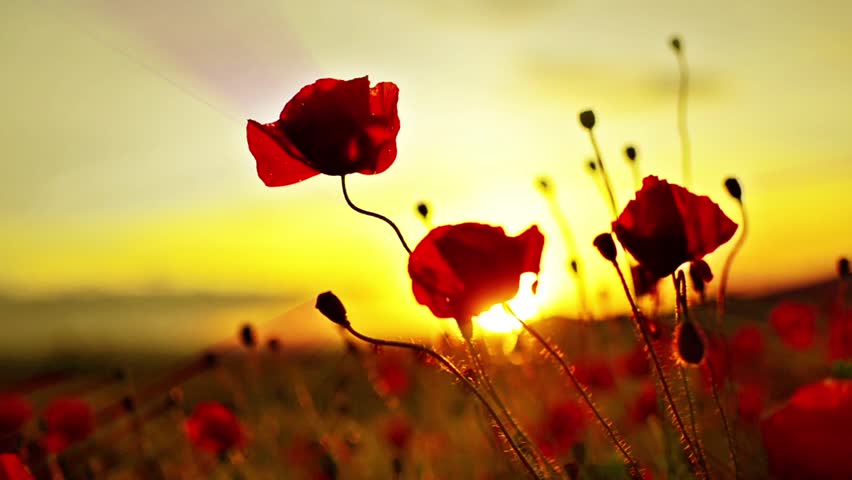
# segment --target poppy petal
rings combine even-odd
[[[247,126],[247,136],[249,148],[256,161],[258,175],[265,185],[272,187],[291,185],[312,177],[321,173],[306,165],[299,157],[298,150],[283,133],[278,126],[278,122],[267,124],[262,124],[250,119]]]

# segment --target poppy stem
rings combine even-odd
[[[382,220],[392,228],[398,237],[404,249],[405,249],[409,255],[412,251],[405,240],[400,230],[393,221],[383,215],[360,208],[353,203],[349,197],[346,185],[346,175],[341,175],[341,184],[343,195],[349,207],[355,211],[361,214]]]
[[[543,478],[537,471],[523,453],[516,441],[509,433],[505,425],[495,410],[475,384],[462,373],[449,359],[429,348],[418,344],[378,339],[364,335],[354,329],[350,323],[343,327],[351,334],[360,340],[378,346],[409,349],[430,356],[441,364],[461,381],[477,398],[486,409],[494,420],[501,432],[532,478],[543,480]]]
[[[578,381],[571,368],[561,355],[538,331],[518,317],[508,304],[504,303],[503,308],[518,321],[524,329],[537,340],[560,366],[584,401],[593,413],[610,440],[622,455],[628,467],[631,478],[642,479],[637,461],[631,456],[629,444],[624,440],[612,422],[604,417],[596,407],[585,387]]]
[[[617,220],[618,216],[618,210],[613,189],[608,175],[605,169],[600,150],[593,129],[589,127],[588,131],[591,144],[595,153],[596,161],[608,195],[609,202],[613,217],[613,220]]]
[[[678,104],[677,108],[678,126],[682,155],[682,171],[684,186],[689,187],[692,175],[691,168],[691,147],[688,133],[687,116],[687,107],[689,76],[687,61],[682,49],[675,49],[675,55],[678,63],[679,73]]]
[[[717,388],[713,365],[713,364],[709,355],[706,359],[708,369],[710,377],[711,389],[715,405],[718,411],[724,427],[730,451],[731,460],[734,468],[734,479],[740,479],[737,454],[737,448],[734,434],[731,429],[722,405]]]
[[[612,261],[630,305],[635,323],[652,361],[659,381],[668,404],[676,427],[682,436],[687,456],[691,461],[695,461],[695,454],[696,450],[684,424],[673,397],[670,387],[663,370],[662,366],[650,337],[644,317],[635,302],[632,296],[628,285],[621,269],[616,261]],[[709,472],[705,463],[700,465],[705,477],[709,478]]]
[[[721,323],[726,311],[726,299],[728,279],[733,262],[743,245],[748,232],[748,224],[746,212],[743,202],[738,199],[742,221],[742,225],[741,234],[732,248],[729,253],[724,264],[720,280],[719,288],[717,294],[717,327],[721,328]]]

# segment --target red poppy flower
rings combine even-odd
[[[740,386],[737,390],[737,406],[740,419],[745,422],[750,423],[757,421],[764,407],[765,391],[761,386],[756,384],[747,384]]]
[[[847,308],[838,311],[833,315],[830,323],[830,327],[828,343],[828,356],[830,361],[852,359],[852,309]]]
[[[612,370],[606,361],[590,359],[591,360],[582,360],[575,362],[573,373],[579,382],[588,387],[601,390],[607,390],[613,387],[615,382]]]
[[[638,346],[622,357],[621,363],[624,370],[630,377],[642,377],[647,376],[650,372],[650,364],[644,348],[642,346]]]
[[[33,477],[28,470],[18,455],[10,453],[0,453],[0,480],[33,480]]]
[[[549,408],[537,431],[536,440],[543,454],[551,458],[555,458],[569,451],[575,443],[579,441],[587,425],[587,411],[585,406],[575,401],[566,401],[554,405]]]
[[[232,412],[218,402],[205,402],[196,406],[191,417],[185,421],[185,431],[190,441],[201,450],[220,455],[232,449],[245,447],[246,437],[243,427]]]
[[[697,261],[731,239],[738,226],[708,197],[693,194],[683,187],[669,183],[654,176],[644,178],[642,188],[629,203],[612,226],[614,232],[626,250],[646,269],[656,277],[661,278],[671,274],[682,264],[689,261]]]
[[[707,389],[711,389],[714,385],[718,389],[722,387],[730,375],[731,371],[725,346],[724,340],[718,337],[708,335],[704,361],[700,368],[704,385]]]
[[[465,223],[438,227],[429,232],[411,253],[408,269],[415,298],[420,304],[428,306],[434,315],[440,318],[454,318],[460,323],[468,323],[472,317],[495,305],[511,299],[518,293],[520,274],[530,272],[539,274],[544,238],[535,225],[516,237],[508,237],[502,228],[476,223]]]
[[[49,452],[57,453],[76,443],[86,440],[95,431],[95,418],[91,406],[83,400],[75,397],[56,398],[48,405],[43,414],[46,430],[45,439],[45,446]]]
[[[409,444],[413,433],[412,427],[409,421],[405,417],[397,416],[390,419],[385,425],[383,431],[383,438],[387,445],[397,450],[405,450]]]
[[[849,447],[852,443],[852,380],[828,379],[801,387],[786,404],[761,421],[762,438],[768,456],[770,472],[777,479],[852,479],[852,457],[849,453]]]
[[[382,82],[371,88],[367,76],[350,80],[322,79],[302,88],[284,107],[277,121],[265,125],[249,119],[247,127],[248,146],[256,161],[258,176],[269,187],[290,185],[322,173],[329,175],[344,175],[352,173],[375,174],[385,171],[394,161],[397,153],[396,139],[400,126],[397,110],[398,88],[391,82]]]
[[[813,343],[815,331],[816,310],[811,305],[790,301],[781,301],[770,313],[769,322],[776,331],[783,343],[793,350],[800,351],[808,349]]]
[[[383,394],[400,397],[405,395],[409,391],[410,385],[409,375],[400,357],[393,355],[384,355],[378,359],[376,367],[376,381],[377,387]]]
[[[11,393],[0,394],[0,437],[18,432],[31,418],[33,413],[31,405],[22,395]]]
[[[658,407],[657,394],[655,386],[652,382],[648,382],[643,385],[641,390],[628,408],[628,416],[635,424],[642,424],[646,422],[649,417],[658,414]]]
[[[756,361],[763,353],[765,343],[762,331],[757,326],[749,325],[738,327],[732,338],[730,343],[732,359],[737,364]]]

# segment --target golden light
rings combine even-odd
[[[532,286],[536,279],[535,274],[526,273],[521,276],[519,292],[515,297],[507,302],[518,317],[526,321],[536,316],[539,308],[538,300],[532,291]],[[511,315],[505,311],[502,305],[498,304],[474,318],[475,323],[484,330],[491,333],[506,333],[519,331],[521,327],[520,323]]]

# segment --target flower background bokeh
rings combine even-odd
[[[365,329],[384,335],[418,335],[437,331],[440,325],[411,297],[405,257],[384,227],[346,211],[335,179],[320,178],[286,189],[262,189],[243,138],[245,118],[277,118],[279,107],[301,86],[321,77],[391,79],[401,87],[397,162],[381,176],[351,178],[350,192],[362,207],[378,209],[396,221],[413,244],[427,232],[414,213],[415,202],[428,200],[438,225],[474,220],[501,226],[514,235],[536,222],[548,237],[538,292],[542,314],[574,314],[574,292],[558,230],[532,180],[548,173],[576,234],[599,313],[627,310],[605,263],[598,259],[590,241],[610,224],[607,207],[583,166],[592,153],[574,113],[593,105],[598,115],[598,133],[621,207],[632,197],[632,179],[619,149],[628,142],[637,145],[643,171],[676,181],[680,173],[674,110],[677,73],[665,41],[672,30],[684,35],[691,70],[690,123],[694,165],[692,190],[718,198],[722,209],[736,219],[736,205],[724,195],[723,178],[734,174],[743,181],[751,222],[750,237],[736,263],[729,287],[734,294],[759,292],[829,278],[852,233],[852,136],[852,59],[845,53],[852,44],[852,5],[839,1],[810,5],[786,0],[769,8],[730,1],[703,7],[662,1],[638,6],[626,1],[601,2],[537,0],[523,4],[496,0],[397,2],[391,0],[300,2],[151,2],[135,4],[80,0],[75,2],[11,0],[0,5],[0,46],[5,68],[0,80],[2,167],[0,178],[0,351],[13,355],[82,348],[196,348],[229,336],[241,322],[263,323],[283,314],[286,321],[271,322],[287,342],[311,343],[338,338],[330,325],[314,321],[311,305],[317,290],[332,289],[342,295]],[[716,271],[730,244],[707,258]]]

